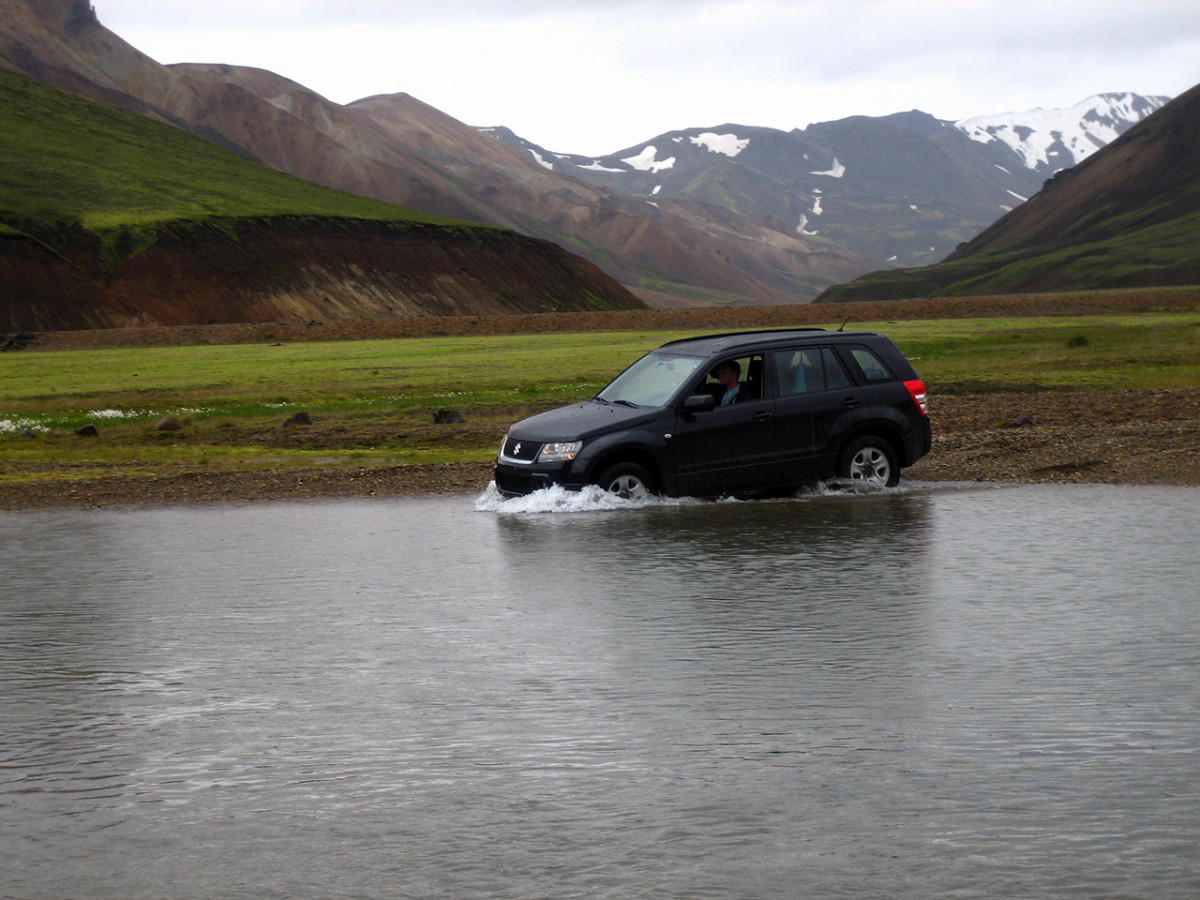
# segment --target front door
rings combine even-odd
[[[764,486],[770,482],[775,450],[774,401],[768,397],[762,379],[762,356],[735,359],[739,387],[734,402],[721,405],[728,388],[718,380],[716,367],[704,381],[696,385],[693,393],[712,393],[718,405],[714,409],[693,413],[678,411],[671,441],[678,480],[678,493],[682,495],[713,495]]]

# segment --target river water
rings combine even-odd
[[[863,496],[823,492],[783,502],[602,502],[583,494],[502,502],[492,495],[97,511],[0,513],[0,894],[5,898],[995,898],[1200,897],[1200,488],[916,485]]]

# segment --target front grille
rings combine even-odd
[[[517,461],[529,463],[535,460],[542,446],[539,442],[515,439],[510,437],[504,443],[503,454],[506,458]]]
[[[536,479],[528,475],[497,470],[495,474],[496,484],[500,491],[507,494],[524,495],[546,486],[544,479]]]

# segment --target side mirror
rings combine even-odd
[[[692,413],[709,411],[715,408],[716,404],[716,400],[713,395],[706,393],[698,393],[687,396],[683,405],[683,411]]]

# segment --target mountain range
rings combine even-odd
[[[1200,140],[1200,89],[1199,85],[1181,95],[1083,161],[1054,175],[1035,196],[1004,216],[939,263],[923,267],[878,271],[826,290],[817,300],[829,302],[866,299],[881,300],[929,296],[947,296],[1133,287],[1159,287],[1200,284]]]
[[[84,95],[174,125],[254,161],[305,180],[432,214],[500,226],[551,241],[594,263],[651,305],[807,303],[830,287],[882,269],[918,266],[942,259],[1040,190],[1043,184],[1153,114],[1168,98],[1104,93],[1066,110],[1037,110],[949,122],[915,110],[882,117],[855,116],[788,132],[751,126],[725,125],[670,132],[598,159],[549,151],[503,128],[472,128],[404,93],[370,97],[341,106],[292,81],[264,70],[219,64],[159,65],[104,27],[87,0],[0,0],[0,65]]]
[[[672,131],[600,158],[554,153],[528,142],[504,128],[487,132],[554,171],[641,198],[652,204],[683,200],[742,215],[779,231],[826,239],[874,260],[877,267],[918,265],[938,260],[1039,190],[1046,178],[1075,165],[1162,106],[1170,98],[1127,94],[1100,94],[1070,108],[978,117],[953,123],[915,110],[878,118],[852,117],[789,131],[734,125]]]

